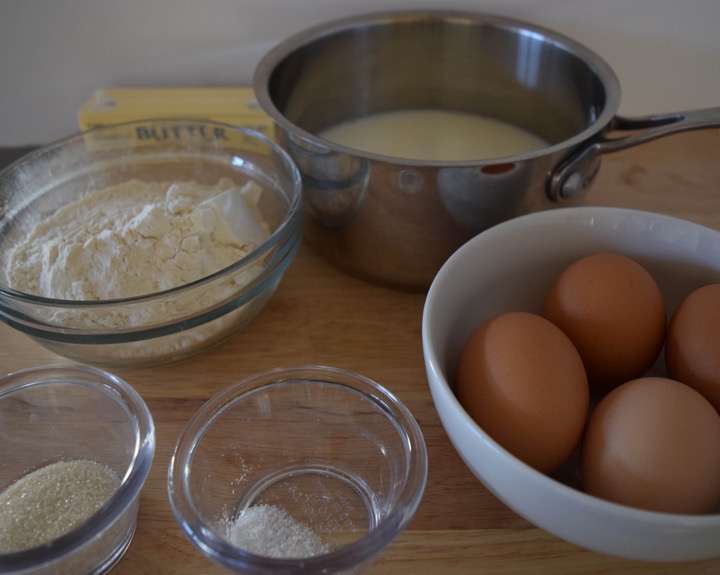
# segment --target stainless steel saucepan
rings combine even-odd
[[[375,14],[349,18],[314,27],[282,42],[264,57],[255,71],[254,86],[260,105],[276,122],[278,138],[299,166],[304,178],[304,200],[310,215],[306,234],[311,243],[334,263],[358,275],[397,286],[415,288],[427,286],[446,258],[470,237],[495,224],[521,214],[558,205],[585,192],[600,166],[600,156],[677,132],[720,126],[720,108],[636,118],[616,116],[620,101],[620,82],[606,62],[581,44],[549,30],[507,18],[469,13],[425,11]],[[462,111],[490,116],[533,132],[550,144],[546,148],[510,157],[460,162],[413,161],[358,151],[317,136],[323,130],[341,122],[377,112],[429,108]]]

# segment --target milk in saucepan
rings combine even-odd
[[[547,143],[532,133],[513,125],[492,118],[474,114],[439,110],[422,109],[397,111],[374,114],[341,123],[318,134],[333,142],[362,151],[412,160],[433,161],[464,161],[481,160],[515,155],[546,147]]]

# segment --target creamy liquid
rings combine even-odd
[[[487,159],[515,155],[548,146],[545,141],[530,132],[495,119],[473,114],[435,110],[406,110],[369,115],[333,126],[318,135],[333,142],[362,151],[413,160],[446,161],[465,161]]]

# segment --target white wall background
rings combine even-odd
[[[375,10],[420,7],[473,9],[523,18],[556,29],[584,43],[607,59],[619,75],[624,91],[622,109],[623,113],[646,113],[705,106],[720,105],[720,0],[477,0],[453,1],[431,0],[0,0],[0,146],[41,143],[76,131],[76,109],[96,88],[112,86],[230,84],[249,83],[256,60],[275,42],[314,23],[341,16]]]

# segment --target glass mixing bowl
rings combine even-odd
[[[196,413],[180,437],[169,468],[168,491],[176,518],[193,543],[208,557],[241,574],[359,573],[410,521],[422,498],[427,476],[427,453],[421,430],[412,415],[393,394],[368,378],[340,369],[312,366],[292,369],[280,369],[256,375],[217,394]],[[227,529],[244,511],[258,505],[277,506],[318,535],[328,550],[307,558],[275,558],[234,545]]]
[[[278,146],[257,132],[215,122],[190,120],[150,120],[94,129],[50,145],[25,156],[0,173],[0,319],[59,354],[87,363],[124,366],[153,364],[179,359],[218,342],[234,331],[247,325],[270,299],[297,250],[302,236],[301,178],[291,159]],[[132,180],[215,185],[224,177],[238,187],[252,180],[262,188],[258,209],[269,228],[270,236],[243,258],[210,275],[165,291],[123,299],[93,301],[57,300],[20,292],[9,287],[5,271],[11,250],[29,234],[37,224],[68,204],[84,197],[89,192]]]
[[[69,575],[86,574],[99,575],[108,571],[122,558],[135,533],[140,493],[151,467],[155,444],[153,419],[145,403],[133,388],[116,376],[95,368],[78,366],[34,368],[16,372],[0,379],[0,441],[2,448],[0,459],[0,493],[29,472],[60,461],[90,460],[104,465],[113,470],[120,480],[120,485],[110,498],[94,515],[71,531],[43,545],[11,553],[0,553],[0,573],[16,575]]]

